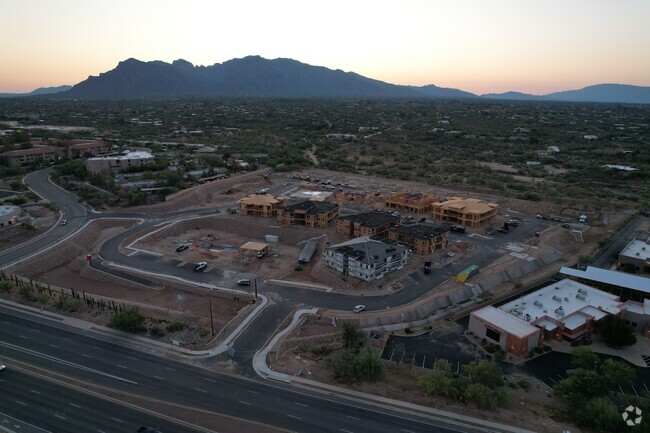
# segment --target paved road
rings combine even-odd
[[[325,396],[312,392],[260,380],[251,380],[219,373],[128,348],[112,342],[110,337],[103,338],[53,321],[0,307],[0,357],[26,363],[80,380],[126,392],[259,422],[293,431],[346,432],[432,432],[473,431],[463,426],[451,428],[442,420],[427,419],[329,395]],[[10,405],[3,410],[7,415],[17,418],[24,417],[24,409]],[[33,422],[44,422],[52,415],[48,413],[34,414]],[[5,375],[2,380],[11,380],[10,376]]]
[[[617,233],[610,243],[600,250],[594,257],[592,266],[607,269],[611,267],[616,261],[613,255],[622,251],[625,247],[635,236],[636,232],[644,221],[645,217],[636,216],[621,232]]]

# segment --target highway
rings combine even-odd
[[[105,338],[46,319],[0,307],[0,359],[10,359],[97,386],[126,393],[208,411],[299,432],[436,432],[445,433],[459,430],[442,420],[433,420],[330,395],[325,395],[285,385],[218,373],[196,366],[178,362],[111,342],[111,338]],[[40,388],[22,373],[14,373],[10,363],[5,361],[8,367],[2,374],[2,386],[11,389],[17,388],[8,399],[18,400],[27,405],[37,405],[49,388]],[[51,413],[65,407],[65,400],[41,412],[34,412],[31,417],[25,418],[25,406],[19,403],[3,406],[3,413],[46,429],[49,422],[59,426]],[[104,431],[113,431],[122,423],[106,421],[107,410],[98,403],[83,405],[90,416],[74,422],[95,423],[92,427]],[[116,417],[123,421],[139,419],[122,408],[116,408]],[[27,395],[30,391],[20,384],[25,383],[42,394]],[[464,427],[461,431],[472,432],[471,428]],[[80,404],[78,399],[69,401]],[[167,431],[183,431],[176,428]]]

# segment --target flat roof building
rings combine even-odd
[[[631,274],[588,266],[585,271],[566,267],[562,267],[558,273],[568,276],[597,288],[614,294],[620,297],[624,301],[631,300],[642,302],[646,299],[650,299],[650,279],[648,278]]]
[[[118,156],[96,157],[90,158],[86,160],[86,167],[90,172],[107,174],[131,167],[143,167],[155,162],[155,158],[150,152],[144,151],[133,151]]]
[[[433,208],[432,217],[437,220],[461,225],[472,228],[476,228],[483,224],[492,220],[497,215],[498,204],[485,202],[479,199],[473,198],[467,198],[451,197],[446,201],[438,203],[433,203]]]
[[[646,240],[638,239],[633,239],[619,255],[618,262],[619,267],[626,271],[632,271],[636,273],[646,274],[650,274],[650,239]]]

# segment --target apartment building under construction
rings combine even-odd
[[[426,193],[407,191],[403,192],[388,195],[385,200],[386,207],[398,209],[408,213],[414,213],[416,214],[428,212],[432,209],[432,204],[438,200],[437,196]]]

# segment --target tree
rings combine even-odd
[[[616,407],[603,398],[596,398],[591,400],[585,405],[574,412],[574,419],[577,425],[584,428],[588,428],[596,432],[609,433],[614,433],[626,431],[627,427],[623,420],[621,415]]]
[[[454,378],[450,363],[444,359],[439,359],[436,362],[432,371],[424,375],[419,378],[419,384],[422,391],[429,396],[442,396],[448,398],[458,399],[461,393],[458,387],[458,381]]]
[[[343,347],[347,349],[352,349],[356,354],[363,343],[364,336],[362,332],[356,327],[348,323],[344,323],[340,335],[343,343]]]
[[[463,394],[466,401],[476,404],[480,409],[494,409],[498,407],[506,406],[509,400],[508,392],[503,387],[493,389],[481,383],[473,383],[468,385]]]
[[[636,336],[633,329],[625,323],[624,319],[615,315],[608,315],[598,323],[598,327],[602,340],[609,346],[615,348],[619,348],[632,345],[636,343]]]
[[[461,370],[461,374],[468,377],[472,383],[479,383],[491,388],[495,388],[504,385],[503,374],[501,370],[496,363],[492,361],[482,360],[479,364],[473,361],[463,366]]]
[[[383,378],[386,374],[387,368],[383,361],[379,357],[375,350],[370,346],[366,346],[362,352],[355,357],[354,364],[355,378],[361,380],[375,382]]]
[[[343,383],[351,383],[356,379],[354,365],[355,351],[351,349],[341,349],[324,358],[321,364],[322,367],[332,372],[334,379]]]
[[[599,362],[599,358],[590,348],[583,346],[578,346],[572,349],[572,356],[571,363],[577,368],[588,369],[594,369]]]
[[[626,363],[626,362],[609,358],[602,364],[601,369],[606,383],[609,388],[616,390],[620,386],[624,386],[631,385],[636,379],[636,371]]]
[[[110,326],[116,329],[129,332],[139,332],[144,331],[144,327],[145,317],[140,312],[138,307],[134,307],[114,314],[113,315],[110,320]]]
[[[596,397],[604,396],[607,392],[604,379],[599,373],[593,370],[580,369],[570,370],[567,378],[561,380],[558,384],[554,386],[554,390],[557,396],[567,404],[573,408],[583,406],[584,402]]]

